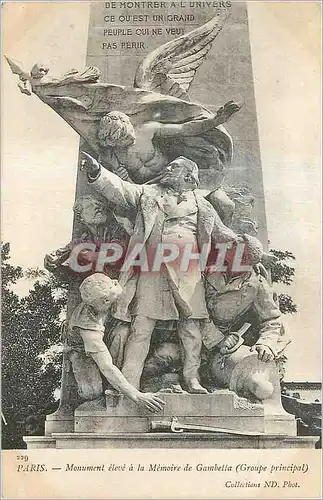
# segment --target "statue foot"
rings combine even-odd
[[[186,381],[186,384],[188,392],[194,394],[208,394],[208,392],[206,388],[202,387],[197,378],[193,378]]]
[[[177,394],[181,393],[179,394],[187,393],[187,391],[183,390],[183,389],[180,384],[172,384],[171,387],[173,393],[177,393]]]
[[[187,391],[183,390],[180,384],[171,384],[169,387],[163,388],[158,391],[158,392],[162,393],[183,394],[187,394]]]

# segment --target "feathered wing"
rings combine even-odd
[[[212,46],[212,42],[221,30],[228,15],[227,9],[221,9],[210,21],[194,30],[167,43],[149,53],[138,66],[135,77],[134,86],[140,88],[188,100],[188,91],[197,70],[203,62]]]

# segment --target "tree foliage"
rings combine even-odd
[[[46,366],[41,355],[54,345],[60,343],[60,328],[62,315],[66,302],[66,290],[61,291],[53,281],[50,275],[34,274],[34,278],[39,277],[26,297],[19,297],[12,289],[12,285],[25,276],[21,267],[9,264],[10,250],[10,245],[7,243],[2,245],[1,251],[2,255],[2,411],[7,424],[2,427],[3,448],[21,448],[25,447],[22,436],[25,432],[28,419],[35,418],[44,414],[55,405],[55,390],[59,387],[60,371],[57,366],[50,363]],[[26,273],[27,278],[31,276]]]
[[[273,267],[271,276],[274,283],[282,283],[288,285],[292,284],[295,273],[295,268],[291,266],[289,262],[292,260],[295,260],[295,256],[291,252],[287,251],[283,251],[271,249],[270,252],[276,257],[277,261]]]
[[[295,261],[295,256],[291,252],[272,249],[269,251],[277,258],[276,263],[272,266],[271,271],[271,279],[273,283],[281,283],[288,286],[292,284],[294,278],[295,272],[295,268],[291,265],[291,261]],[[292,298],[292,297],[285,293],[282,293],[278,295],[279,308],[283,314],[292,313],[297,313],[297,307]]]

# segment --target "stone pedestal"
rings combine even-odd
[[[54,433],[61,432],[59,433],[68,432],[74,432],[74,416],[72,412],[72,414],[68,414],[58,411],[50,415],[47,415],[45,425],[45,435],[50,436]]]
[[[312,436],[296,436],[296,424],[295,417],[285,412],[280,403],[275,400],[269,400],[264,404],[250,402],[229,390],[219,390],[214,393],[205,395],[196,395],[164,393],[160,395],[166,404],[162,413],[154,414],[141,409],[124,397],[115,393],[109,393],[100,399],[82,404],[75,410],[73,421],[62,414],[49,415],[46,428],[48,435],[44,436],[24,437],[28,449],[46,448],[67,449],[83,449],[172,448],[259,449],[314,448],[319,438]],[[237,432],[237,434],[191,430],[185,429],[181,432],[156,432],[156,425],[160,428],[177,417],[177,428],[187,425],[223,428]],[[73,422],[73,429],[69,428]]]
[[[259,403],[251,403],[244,398],[238,397],[234,392],[225,389],[217,391],[211,394],[182,394],[164,393],[159,396],[166,402],[164,409],[159,414],[153,414],[147,410],[139,409],[137,405],[120,395],[107,394],[106,399],[102,398],[95,401],[84,403],[75,410],[74,427],[74,432],[81,433],[129,433],[138,432],[147,433],[152,429],[152,422],[159,421],[170,421],[173,417],[177,417],[180,423],[224,428],[244,432],[250,432],[296,436],[296,424],[294,416],[285,412],[281,405],[275,402],[263,404]]]
[[[72,417],[58,412],[47,417],[46,437],[24,437],[28,449],[41,448],[138,448],[289,448],[314,448],[318,437],[297,437],[295,417],[285,412],[278,400],[269,400],[265,403],[252,403],[229,390],[218,390],[211,394],[192,395],[167,393],[160,394],[166,404],[162,412],[155,414],[140,408],[123,396],[109,391],[105,396],[94,401],[84,403],[77,408]],[[177,428],[184,426],[183,432],[172,432],[169,425],[169,432],[156,432],[156,428],[167,429],[167,424],[175,418],[177,419]],[[208,432],[207,427],[213,427],[231,430],[238,434],[233,434],[222,432]],[[199,426],[207,426],[198,432],[194,429],[186,429],[184,425]]]
[[[310,436],[303,437],[274,435],[252,436],[232,436],[220,434],[188,432],[183,434],[167,433],[73,433],[54,434],[50,437],[40,437],[36,436],[24,438],[28,449],[54,448],[59,449],[141,449],[154,448],[159,449],[163,448],[212,449],[279,449],[301,448],[314,449],[315,445],[319,438]]]

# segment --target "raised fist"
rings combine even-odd
[[[68,258],[71,252],[72,248],[70,244],[65,245],[67,246],[57,249],[50,253],[45,255],[44,260],[44,266],[48,271],[53,272],[57,270]]]
[[[46,254],[44,258],[44,268],[51,272],[55,271],[58,268],[59,264],[59,259],[55,252],[50,253],[52,254]]]

